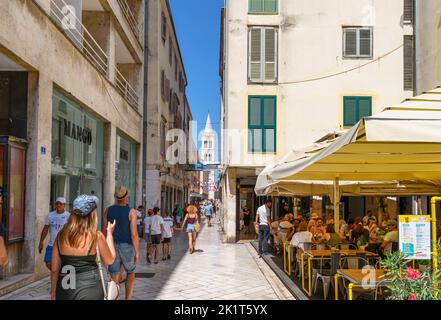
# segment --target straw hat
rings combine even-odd
[[[311,218],[312,219],[318,219],[319,217],[317,213],[312,213]]]
[[[120,186],[117,190],[114,195],[116,199],[121,200],[125,198],[128,194],[128,189],[124,186]]]

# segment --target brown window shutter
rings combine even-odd
[[[403,22],[407,24],[412,24],[414,20],[415,4],[415,0],[404,0],[404,7],[403,18]]]

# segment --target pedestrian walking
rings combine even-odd
[[[115,226],[115,222],[106,224],[107,236],[97,230],[98,217],[97,212],[98,202],[98,198],[94,196],[85,195],[81,195],[74,200],[73,209],[66,224],[59,233],[54,244],[51,269],[51,300],[104,300],[104,291],[101,283],[101,279],[97,262],[97,252],[99,252],[100,257],[104,264],[113,264],[116,255],[113,238],[113,234]]]
[[[6,247],[5,242],[5,232],[4,228],[2,224],[0,224],[0,267],[2,267],[6,265],[8,261],[8,256]]]
[[[247,206],[248,205],[245,205],[242,210],[243,215],[244,227],[245,231],[244,232],[246,235],[249,231],[250,217],[251,219],[250,211]]]
[[[141,204],[137,209],[136,211],[137,215],[137,225],[138,235],[141,239],[142,237],[142,228],[143,214],[144,208]]]
[[[195,205],[191,205],[187,207],[187,214],[185,217],[181,227],[180,230],[183,230],[184,227],[187,222],[186,232],[188,236],[189,246],[189,252],[190,254],[194,253],[197,233],[195,227],[196,223],[199,223],[198,213],[198,209]]]
[[[151,245],[151,237],[149,236],[150,228],[150,224],[151,218],[154,214],[154,213],[153,209],[149,209],[148,212],[148,213],[144,219],[143,225],[144,231],[144,239],[146,242],[146,259],[147,263],[151,263],[150,257]]]
[[[208,221],[208,226],[211,227],[212,211],[213,210],[212,207],[211,203],[210,203],[205,206],[205,215]]]
[[[267,199],[264,205],[260,206],[257,211],[256,218],[256,222],[259,226],[258,232],[259,254],[259,258],[263,255],[268,255],[268,242],[270,234],[271,228],[271,218],[270,214],[272,205],[272,199]]]
[[[163,242],[162,240],[163,246],[163,261],[168,260],[166,259],[171,259],[171,242],[173,235],[173,220],[170,216],[169,213],[163,220]]]
[[[55,210],[49,213],[47,217],[46,216],[46,221],[40,236],[40,239],[38,249],[41,255],[44,246],[44,242],[49,232],[49,241],[45,252],[44,261],[48,269],[51,270],[51,266],[52,254],[54,243],[58,233],[61,230],[68,220],[70,213],[65,210],[66,201],[64,197],[57,197],[55,204]]]
[[[121,269],[125,270],[127,274],[125,286],[126,292],[126,300],[131,300],[135,281],[135,276],[134,272],[139,260],[139,240],[137,226],[138,216],[137,218],[136,210],[132,209],[128,206],[128,190],[125,186],[121,186],[115,194],[117,204],[107,208],[103,216],[103,226],[107,226],[107,222],[116,222],[114,237],[116,256],[114,263],[109,266],[109,271],[113,280],[118,284],[122,282],[122,278]],[[102,231],[106,234],[106,230]]]
[[[157,206],[153,210],[155,214],[151,217],[149,227],[149,233],[151,240],[151,244],[150,259],[156,264],[158,263],[159,253],[159,244],[163,241],[164,237],[164,223],[163,219],[160,214],[160,210]]]

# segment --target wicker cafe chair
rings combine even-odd
[[[333,280],[334,276],[337,272],[339,265],[340,260],[341,258],[341,254],[337,252],[335,253],[331,253],[331,257],[330,268],[328,269],[321,269],[317,272],[315,280],[314,290],[314,294],[316,293],[317,287],[319,280],[322,280],[323,286],[323,291],[324,299],[326,300],[328,295],[330,286],[334,286]]]

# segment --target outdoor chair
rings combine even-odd
[[[306,252],[306,250],[310,250],[314,244],[310,242],[300,242],[296,247],[296,265],[295,274],[297,274],[300,280],[301,278],[301,271],[304,266],[305,265],[301,266],[301,259],[300,257],[303,252],[301,248],[302,246]],[[307,260],[305,257],[304,262],[304,264],[307,264]],[[298,253],[300,253],[298,257],[297,256]],[[305,277],[306,279],[307,277],[307,273]]]
[[[316,292],[318,283],[321,278],[323,284],[323,288],[324,300],[326,300],[328,295],[330,286],[334,286],[334,284],[333,280],[334,276],[337,272],[339,266],[339,262],[341,258],[341,254],[337,252],[338,253],[332,253],[331,256],[330,269],[321,269],[317,272],[315,280],[314,291],[314,295]]]
[[[340,259],[339,265],[339,269],[362,269],[367,266],[369,266],[374,270],[374,266],[370,265],[368,260],[365,257],[364,253],[360,253],[355,256],[345,256]],[[368,294],[374,297],[375,292],[376,288],[369,289],[365,289],[360,287],[353,287],[353,297],[359,296],[363,294]],[[343,296],[347,296],[349,282],[343,278],[340,278],[341,284],[343,284],[339,287]]]

